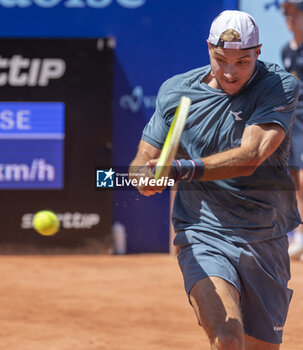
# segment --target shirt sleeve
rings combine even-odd
[[[247,122],[245,126],[271,123],[277,123],[287,132],[294,122],[296,106],[298,101],[299,85],[298,81],[291,74],[287,74],[282,79],[279,75],[275,75],[267,84],[267,87],[265,86],[258,101],[256,109]]]
[[[143,140],[160,149],[162,149],[167,134],[170,126],[168,122],[165,118],[164,106],[165,92],[165,86],[164,84],[160,87],[156,101],[156,107],[155,111],[150,120],[143,130],[142,138]]]

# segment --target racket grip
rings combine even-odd
[[[188,160],[184,159],[173,160],[172,165],[173,175],[175,180],[178,181],[183,181],[188,182],[195,181],[199,181],[203,174],[205,168],[202,159],[198,158],[199,159],[192,159]]]
[[[156,168],[155,164],[154,167],[153,165],[150,169],[153,174],[155,174]],[[142,166],[141,166],[135,171],[139,172],[141,169],[146,168],[148,167],[145,165]]]

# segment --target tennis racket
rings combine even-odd
[[[189,108],[191,104],[191,99],[187,97],[182,96],[179,104],[175,113],[173,121],[170,127],[163,146],[160,156],[156,165],[155,174],[154,176],[157,181],[159,178],[168,176],[171,168],[172,162],[176,155],[179,145],[181,136],[184,129],[185,123],[189,112]]]

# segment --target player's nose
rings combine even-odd
[[[236,76],[237,75],[237,71],[233,65],[227,65],[224,71],[224,77],[229,80],[233,80]]]

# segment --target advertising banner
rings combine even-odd
[[[112,203],[110,191],[101,193],[95,190],[95,165],[101,163],[112,164],[112,102],[113,50],[112,39],[103,39],[1,39],[0,64],[0,83],[2,91],[0,105],[0,168],[1,220],[4,226],[0,238],[3,248],[9,244],[44,248],[55,247],[72,247],[77,248],[93,246],[103,251],[109,250],[112,219]],[[34,213],[41,210],[50,210],[58,214],[61,226],[60,230],[55,236],[47,237],[39,235],[32,227],[32,220]]]
[[[6,103],[0,102],[0,189],[63,189],[64,185],[64,170],[63,166],[64,156],[64,103],[43,103],[39,102],[31,103],[26,103],[16,102]]]

